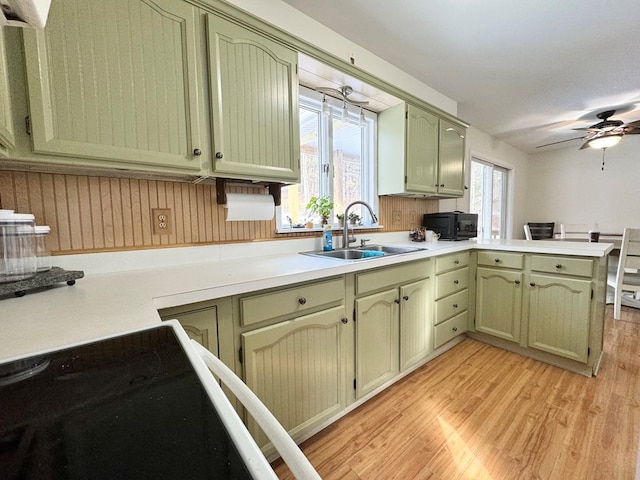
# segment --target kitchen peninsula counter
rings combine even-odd
[[[334,276],[472,249],[508,251],[590,257],[605,257],[613,248],[613,244],[571,242],[504,240],[421,243],[408,242],[406,234],[367,234],[374,244],[409,245],[424,248],[419,252],[348,262],[302,255],[297,252],[319,249],[319,239],[283,241],[152,250],[129,252],[54,257],[54,263],[62,268],[85,270],[85,276],[73,286],[62,285],[30,293],[21,298],[3,297],[0,301],[0,362],[51,348],[68,345],[160,323],[159,309],[183,305]]]

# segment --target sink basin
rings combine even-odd
[[[334,259],[348,261],[368,260],[385,256],[416,252],[424,249],[423,248],[417,247],[394,246],[372,245],[368,246],[348,249],[341,249],[329,251],[323,251],[301,252],[302,254],[307,255]],[[368,251],[382,252],[382,255],[368,255],[363,252]]]

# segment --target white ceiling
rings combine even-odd
[[[435,2],[420,0],[339,0],[324,2],[313,0],[283,0],[289,4],[452,99],[458,102],[458,117],[476,127],[528,153],[555,148],[578,148],[582,143],[578,140],[540,149],[535,146],[581,136],[581,132],[570,130],[597,123],[596,113],[611,109],[619,110],[613,118],[628,122],[640,119],[640,5],[637,0],[487,0],[442,0]],[[632,136],[622,141],[640,141],[640,136]]]

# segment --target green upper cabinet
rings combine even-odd
[[[438,123],[438,119],[435,115],[413,106],[403,103],[381,112],[378,116],[378,191],[379,195],[408,194],[437,194]]]
[[[467,131],[464,127],[445,120],[428,111],[410,104],[401,103],[378,114],[378,194],[383,195],[420,195],[446,197],[464,195],[464,168],[465,151],[464,138]]]
[[[439,130],[439,159],[438,182],[438,191],[441,195],[454,196],[463,196],[464,192],[464,177],[465,147],[466,129],[456,125],[443,119],[440,119]]]
[[[213,171],[216,176],[291,182],[299,181],[299,133],[297,52],[287,47],[222,18],[209,14],[207,18],[209,55],[209,74],[211,85],[211,113],[213,126]]]
[[[24,31],[27,81],[29,92],[33,149],[35,153],[77,158],[74,163],[97,166],[170,172],[197,173],[201,171],[201,153],[206,150],[200,139],[200,100],[198,67],[201,63],[198,9],[186,2],[170,0],[65,0],[52,3],[46,29]]]
[[[8,69],[4,36],[6,29],[0,28],[0,152],[4,149],[13,149],[15,145],[15,141],[11,115],[12,110],[11,105],[11,98],[9,93],[8,76]]]

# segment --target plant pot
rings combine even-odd
[[[305,227],[309,229],[313,228],[313,222],[306,222],[305,225]]]

